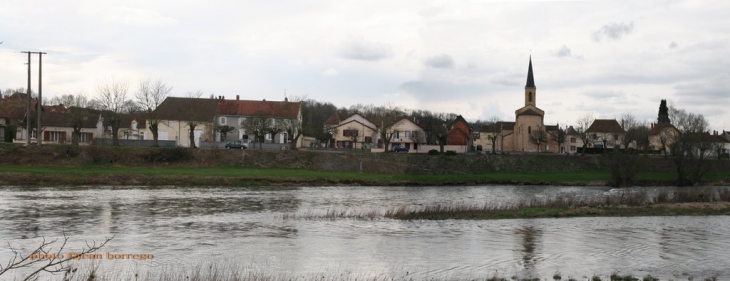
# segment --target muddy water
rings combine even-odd
[[[189,267],[212,261],[296,276],[322,272],[360,274],[372,273],[399,278],[406,276],[453,279],[490,276],[497,272],[503,276],[528,276],[550,278],[557,272],[580,280],[584,276],[616,272],[642,276],[649,274],[669,279],[703,278],[711,276],[730,277],[730,216],[702,217],[575,218],[483,221],[402,221],[386,219],[364,220],[347,219],[331,220],[284,220],[284,214],[322,213],[331,210],[370,211],[405,205],[506,203],[555,196],[589,198],[620,192],[615,189],[596,187],[483,186],[479,187],[311,187],[289,188],[115,188],[30,188],[0,187],[0,242],[16,246],[21,252],[30,250],[44,238],[49,240],[65,234],[71,238],[66,250],[78,250],[82,241],[99,241],[108,235],[116,237],[100,252],[107,253],[151,254],[155,258],[144,261],[103,259],[96,262],[105,270],[115,272],[157,271],[178,266]],[[3,247],[0,251],[0,262],[6,262],[13,254]],[[650,188],[651,193],[663,188]]]

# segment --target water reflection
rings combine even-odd
[[[515,243],[523,247],[517,251],[521,256],[521,261],[523,268],[522,275],[530,277],[539,277],[538,273],[534,265],[538,262],[537,258],[539,255],[539,250],[541,243],[542,231],[534,226],[528,226],[520,227],[515,230],[515,238],[520,240],[519,243]]]
[[[477,205],[560,196],[566,198],[587,198],[620,192],[614,189],[599,187],[575,187],[490,186],[486,187],[369,187],[233,188],[0,188],[0,243],[29,244],[36,237],[58,237],[64,232],[76,240],[99,239],[112,234],[117,238],[108,246],[108,251],[154,253],[153,261],[133,263],[103,264],[116,269],[126,269],[130,266],[194,265],[216,259],[298,275],[326,270],[353,272],[380,272],[389,276],[457,279],[463,277],[488,276],[497,271],[505,276],[550,277],[558,270],[565,276],[578,277],[598,273],[609,274],[615,271],[675,279],[679,276],[730,276],[726,264],[730,259],[730,236],[724,232],[730,228],[730,217],[665,217],[544,219],[484,221],[400,221],[384,219],[366,220],[283,220],[283,214],[343,208],[354,210],[383,210],[396,206],[418,206],[440,204],[472,204]],[[7,252],[0,251],[0,263],[7,258]]]

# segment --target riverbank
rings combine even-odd
[[[0,165],[0,185],[45,186],[92,185],[153,186],[305,186],[355,185],[366,186],[453,186],[476,185],[550,185],[573,186],[604,186],[608,184],[610,177],[609,173],[600,171],[566,172],[511,172],[456,175],[451,174],[429,175],[328,172],[300,169],[269,169],[234,167],[126,167],[102,165],[70,167],[44,166],[10,166]],[[639,173],[635,182],[642,186],[671,186],[675,177],[670,173]],[[730,184],[727,173],[714,173],[707,175],[706,185],[726,186]]]
[[[367,186],[476,185],[560,185],[603,186],[612,184],[606,157],[598,155],[574,156],[549,154],[499,155],[483,154],[437,155],[382,153],[337,150],[321,151],[276,151],[205,149],[95,146],[78,147],[63,145],[24,146],[3,144],[0,148],[0,185],[23,185],[46,186],[73,185],[118,185],[241,186],[259,186],[263,185],[286,186],[358,185]],[[642,157],[631,186],[670,186],[676,183],[676,174],[669,159]],[[730,186],[730,160],[708,160],[706,173],[699,185]]]

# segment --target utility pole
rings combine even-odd
[[[38,87],[39,91],[38,96],[37,121],[37,144],[41,146],[42,140],[42,135],[41,137],[42,129],[41,122],[42,100],[42,55],[47,53],[43,52],[38,52],[39,56],[39,70]]]
[[[37,143],[40,144],[42,140],[40,135],[41,131],[41,121],[40,123],[41,115],[41,57],[44,52],[39,52],[23,51],[21,53],[28,53],[28,81],[27,88],[26,117],[26,145],[30,145],[31,131],[31,70],[31,54],[39,54],[39,96],[37,106],[38,113],[37,116],[37,129],[36,133]]]
[[[30,113],[31,105],[31,52],[24,51],[20,53],[28,53],[28,61],[27,66],[28,72],[27,79],[28,77],[26,93],[27,95],[26,102],[26,146],[30,145],[31,127],[31,111]]]

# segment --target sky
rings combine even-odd
[[[0,89],[23,87],[27,85],[26,51],[45,51],[43,58],[43,97],[82,93],[95,98],[97,86],[112,80],[125,81],[130,85],[128,97],[132,98],[141,79],[159,79],[173,86],[172,96],[184,96],[186,92],[198,90],[228,99],[273,100],[303,96],[345,107],[357,104],[394,105],[406,108],[458,113],[470,120],[497,118],[514,122],[514,111],[523,106],[528,62],[532,56],[537,106],[545,111],[545,124],[575,124],[578,118],[589,113],[598,118],[617,119],[628,112],[643,121],[656,121],[660,99],[666,99],[670,105],[706,116],[713,130],[730,130],[730,1],[436,1],[386,0],[357,1],[283,0],[258,1],[48,0],[3,0],[0,14]],[[32,56],[32,89],[37,90],[38,55]]]

